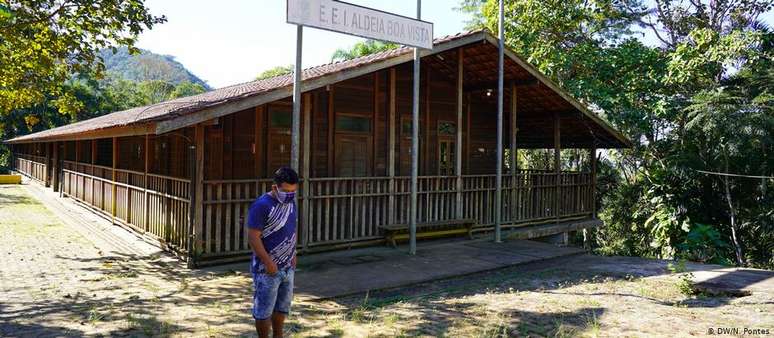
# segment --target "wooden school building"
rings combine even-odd
[[[16,170],[88,206],[108,218],[167,248],[197,266],[244,258],[250,251],[243,225],[249,205],[260,194],[270,189],[272,171],[290,163],[292,74],[227,87],[196,95],[110,114],[6,141],[12,146]],[[350,60],[310,68],[303,70],[299,199],[299,249],[304,252],[383,243],[392,230],[407,227],[409,214],[411,157],[412,49],[404,47]],[[454,233],[461,224],[472,223],[472,232],[491,231],[494,223],[497,120],[498,39],[486,31],[474,31],[436,39],[433,49],[421,52],[418,206],[419,237],[429,231]],[[559,155],[553,157],[552,166],[538,170],[517,169],[516,156],[518,149],[588,149],[629,147],[630,141],[512,52],[506,49],[504,75],[504,163],[501,218],[504,229],[530,227],[532,235],[556,233],[599,224],[594,218],[595,160],[581,170],[563,170]]]

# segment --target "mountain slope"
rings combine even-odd
[[[139,54],[131,55],[126,47],[120,47],[115,54],[108,48],[100,52],[108,73],[112,74],[124,79],[141,82],[151,80],[162,80],[176,85],[186,81],[202,85],[205,89],[210,90],[211,88],[206,82],[190,72],[180,63],[174,59],[174,56],[157,54],[141,49]]]

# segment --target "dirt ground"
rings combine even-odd
[[[725,328],[738,329],[738,335],[744,335],[744,328],[767,330],[774,336],[774,290],[767,271],[750,289],[752,294],[741,297],[699,295],[687,297],[680,289],[686,284],[683,273],[671,273],[666,262],[636,258],[580,255],[400,288],[321,301],[306,300],[303,295],[297,295],[286,328],[287,335],[303,337],[428,336],[465,337],[562,336],[706,336]],[[0,186],[0,337],[105,335],[114,336],[254,336],[250,313],[251,283],[249,275],[237,272],[213,273],[186,270],[177,262],[161,255],[140,256],[106,245],[61,220],[20,186]],[[687,270],[712,270],[718,267],[689,264]],[[735,270],[718,273],[733,279]]]

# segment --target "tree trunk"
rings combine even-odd
[[[741,266],[745,265],[744,259],[742,253],[742,249],[739,242],[737,234],[737,229],[735,213],[731,196],[729,184],[728,180],[729,180],[728,176],[724,176],[723,181],[724,182],[726,198],[728,203],[730,218],[732,241],[733,242],[737,265]],[[726,152],[725,157],[725,170],[727,173],[729,168],[728,163],[728,156]]]

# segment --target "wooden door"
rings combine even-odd
[[[456,142],[452,139],[443,137],[439,138],[438,151],[438,163],[439,175],[448,176],[455,175],[455,144]]]
[[[371,140],[370,136],[362,135],[337,135],[335,160],[336,176],[343,177],[358,177],[371,176]]]
[[[267,136],[267,173],[274,173],[278,168],[290,165],[291,139],[291,114],[292,106],[286,105],[273,104],[269,106],[269,126]]]

